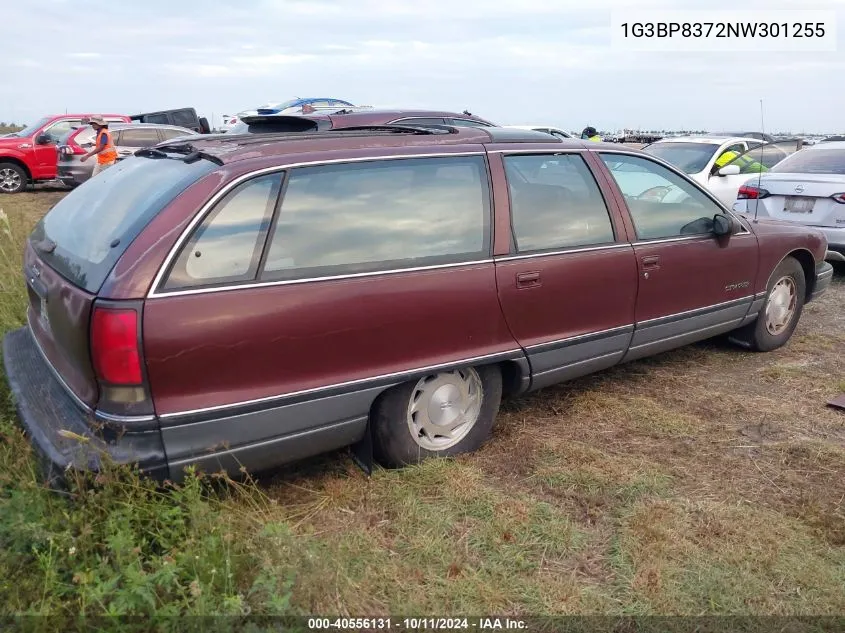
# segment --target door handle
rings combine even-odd
[[[528,288],[540,286],[541,284],[539,271],[517,273],[516,278],[516,284],[518,288]]]
[[[646,256],[641,259],[643,270],[654,270],[660,268],[659,264],[660,260],[659,256]]]

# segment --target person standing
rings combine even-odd
[[[601,138],[598,134],[596,128],[589,126],[584,128],[581,135],[581,139],[588,140],[594,142],[601,142]]]
[[[100,116],[92,116],[89,123],[96,132],[96,139],[94,149],[82,156],[80,160],[84,162],[92,156],[96,155],[97,162],[92,173],[92,178],[105,169],[113,165],[117,159],[117,152],[113,143],[108,127],[108,123]]]

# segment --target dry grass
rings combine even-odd
[[[703,343],[505,403],[492,441],[478,453],[398,471],[379,470],[368,480],[343,453],[324,456],[262,476],[261,484],[269,500],[260,506],[236,505],[229,511],[248,513],[258,524],[271,524],[285,533],[273,558],[281,576],[295,570],[292,605],[303,612],[340,614],[549,613],[673,614],[836,614],[845,611],[845,415],[824,405],[829,398],[845,390],[845,281],[840,270],[828,295],[808,307],[791,344],[771,354],[752,354],[719,341]],[[0,199],[11,221],[30,225],[59,194],[42,192]]]

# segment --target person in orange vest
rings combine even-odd
[[[92,156],[96,155],[97,161],[91,177],[95,176],[103,170],[111,166],[116,162],[117,156],[117,152],[114,145],[109,131],[107,122],[101,116],[92,116],[90,119],[90,124],[96,132],[96,140],[94,149],[82,156],[80,161],[84,162]]]

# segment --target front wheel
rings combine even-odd
[[[455,455],[476,450],[489,438],[501,400],[502,390],[501,372],[495,365],[475,368],[470,367],[430,374],[390,389],[375,404],[371,422],[373,426],[374,452],[379,462],[389,467],[399,467],[420,462],[429,457]]]
[[[0,163],[0,193],[12,194],[21,192],[25,190],[28,182],[28,178],[25,170],[15,163]]]
[[[804,306],[806,293],[806,281],[803,269],[798,261],[792,257],[787,257],[778,266],[770,278],[764,306],[756,320],[738,331],[734,337],[747,344],[756,351],[772,351],[786,344],[796,328]]]

